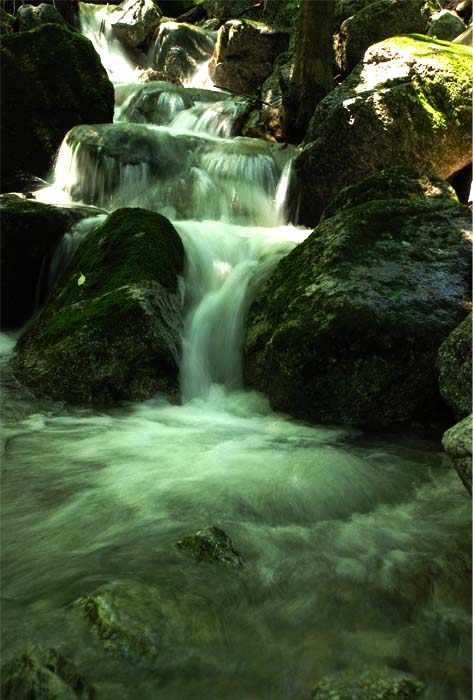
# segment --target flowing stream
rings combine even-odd
[[[185,88],[161,83],[138,83],[136,68],[95,14],[105,10],[82,6],[83,29],[94,41],[116,87],[116,115],[114,125],[75,128],[61,146],[51,186],[37,193],[37,199],[54,203],[83,202],[112,210],[122,206],[146,206],[171,218],[184,243],[187,258],[182,370],[182,406],[170,405],[163,397],[106,411],[70,407],[33,396],[14,382],[7,365],[16,341],[12,334],[1,336],[4,442],[2,465],[2,636],[4,657],[32,642],[65,648],[96,691],[96,700],[222,700],[304,700],[321,675],[344,668],[388,667],[413,671],[426,685],[425,700],[467,700],[470,696],[470,507],[464,488],[439,448],[439,436],[366,436],[354,429],[311,426],[272,412],[265,398],[242,387],[242,351],[246,312],[257,290],[282,256],[310,233],[286,224],[283,205],[292,149],[234,136],[244,105],[241,100],[209,89],[201,63]],[[181,599],[186,621],[177,622],[174,649],[164,651],[155,669],[109,656],[69,603],[105,583],[124,579],[141,580]],[[185,535],[212,524],[224,528],[246,560],[240,571],[189,559],[173,546]],[[58,267],[91,227],[90,220],[67,236],[54,264]]]

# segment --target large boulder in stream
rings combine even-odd
[[[345,81],[323,99],[317,108],[310,123],[302,151],[294,160],[288,202],[296,221],[309,226],[317,224],[324,209],[340,189],[383,169],[398,165],[431,171],[445,180],[471,162],[471,66],[473,51],[465,46],[431,40],[421,36],[403,36],[392,38],[371,47],[366,53],[363,60]]]
[[[459,476],[468,492],[472,494],[472,446],[473,424],[473,416],[471,414],[445,432],[442,439],[442,444],[447,454],[450,458]]]
[[[288,31],[283,29],[275,29],[245,20],[231,20],[220,28],[214,54],[209,65],[209,74],[215,84],[219,87],[245,95],[257,95],[262,87],[265,80],[271,76],[273,69],[273,65],[278,55],[288,49],[290,36]]]
[[[3,700],[91,700],[93,696],[93,691],[91,687],[81,676],[72,662],[55,649],[32,645],[15,655],[2,666],[1,696]]]
[[[388,38],[401,34],[410,33],[425,34],[428,26],[432,11],[427,0],[370,0],[369,3],[362,2],[352,3],[352,14],[343,21],[335,35],[335,56],[337,65],[343,75],[348,75],[362,58],[366,50],[374,44]]]
[[[440,347],[438,354],[439,380],[440,394],[457,419],[461,419],[471,413],[472,407],[472,387],[471,383],[472,371],[472,316],[470,313],[458,327],[454,329]]]
[[[274,408],[311,421],[327,423],[350,423],[376,427],[419,419],[430,420],[442,412],[437,380],[436,353],[441,343],[463,318],[470,288],[470,246],[465,238],[471,226],[470,209],[457,202],[450,186],[434,177],[422,176],[413,171],[397,168],[374,176],[342,191],[312,234],[283,259],[257,296],[250,310],[245,352],[247,383],[267,393]]]
[[[114,98],[113,88],[91,42],[78,33],[58,24],[45,24],[29,31],[9,34],[3,38],[1,49],[1,70],[2,92],[9,97],[2,101],[1,124],[1,151],[2,191],[13,191],[17,189],[18,173],[24,171],[43,177],[51,166],[55,153],[67,131],[76,124],[109,122],[113,120]]]
[[[12,368],[19,381],[37,392],[74,403],[109,405],[121,400],[144,400],[159,391],[175,398],[178,390],[181,320],[181,304],[179,281],[184,266],[184,250],[180,239],[170,222],[159,214],[139,209],[123,209],[115,212],[89,234],[76,251],[61,278],[56,291],[40,316],[19,340]]]
[[[112,15],[111,24],[115,33],[124,44],[131,48],[135,48],[143,44],[158,27],[161,19],[161,11],[155,0],[125,0],[115,8]]]
[[[154,48],[150,52],[151,67],[158,71],[164,72],[175,80],[184,81],[192,76],[201,62],[211,58],[214,48],[214,40],[209,34],[200,28],[185,23],[165,22],[160,25]]]
[[[65,233],[77,222],[98,212],[84,207],[59,207],[48,205],[16,195],[0,195],[0,214],[2,229],[2,235],[0,239],[1,263],[1,318],[2,328],[10,329],[21,326],[31,317],[38,306],[42,304],[48,291],[48,285],[51,261],[56,250]]]

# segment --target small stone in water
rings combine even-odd
[[[238,567],[243,566],[243,560],[240,553],[235,549],[232,542],[227,534],[220,528],[213,526],[198,531],[185,537],[175,544],[180,549],[187,550],[191,552],[197,560],[219,562]]]

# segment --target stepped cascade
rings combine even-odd
[[[255,296],[281,259],[309,236],[310,230],[290,224],[285,217],[287,188],[296,147],[238,135],[251,106],[248,99],[214,88],[207,74],[216,33],[164,20],[140,63],[112,31],[113,6],[80,3],[80,29],[93,43],[116,89],[114,123],[75,125],[63,139],[49,183],[34,193],[35,200],[51,205],[99,207],[63,236],[47,274],[51,289],[80,243],[112,212],[125,207],[140,207],[166,216],[177,230],[185,250],[185,267],[180,289],[183,313],[180,401],[174,404],[162,396],[105,410],[71,406],[29,393],[16,383],[8,367],[18,334],[1,334],[0,359],[3,368],[5,454],[3,568],[9,573],[4,585],[3,628],[5,647],[17,651],[31,641],[70,649],[100,700],[130,697],[146,700],[271,698],[277,700],[303,697],[321,676],[347,668],[415,673],[433,700],[461,700],[468,654],[469,613],[463,584],[468,557],[467,525],[470,515],[463,487],[432,439],[401,435],[366,436],[354,428],[310,425],[273,412],[264,396],[243,386],[243,348],[247,315]],[[118,638],[129,623],[141,646],[159,648],[156,658],[135,660],[133,650],[114,656],[117,635],[93,632],[76,602],[107,585],[119,586],[129,585],[124,598],[132,612],[118,618]],[[181,546],[184,536],[211,526],[226,529],[238,550],[230,550],[235,566],[187,557]],[[182,79],[142,81],[144,72],[174,67],[178,56]],[[147,646],[135,630],[142,621],[152,642]],[[441,670],[448,654],[449,674]],[[452,659],[452,637],[458,654]]]

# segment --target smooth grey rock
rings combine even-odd
[[[451,41],[455,39],[466,30],[466,26],[462,19],[455,13],[449,10],[445,9],[437,12],[432,15],[429,28],[428,27],[427,35],[442,40]]]

